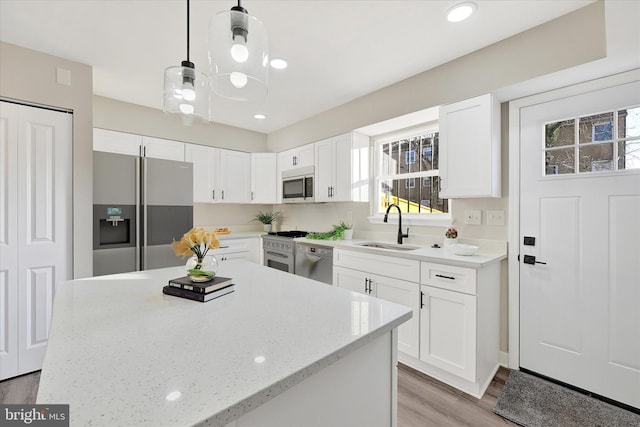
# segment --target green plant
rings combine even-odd
[[[253,219],[254,221],[258,221],[264,224],[271,224],[276,221],[281,217],[281,213],[277,211],[271,212],[265,212],[259,211],[255,216]]]
[[[342,221],[338,225],[333,225],[331,230],[326,232],[318,233],[311,233],[307,234],[306,238],[310,239],[319,240],[336,240],[344,238],[344,230],[351,228],[351,225]]]

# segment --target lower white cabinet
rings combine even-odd
[[[413,311],[413,317],[398,328],[398,357],[399,361],[452,386],[480,398],[490,383],[499,366],[500,272],[500,262],[495,262],[480,268],[472,268],[380,255],[345,249],[334,249],[334,262],[333,283],[337,286],[373,296],[410,307]]]
[[[476,367],[476,296],[441,289],[422,285],[421,289],[422,305],[420,313],[420,360],[452,373],[469,381],[475,381]]]
[[[345,262],[345,257],[338,254],[338,258],[343,258],[338,262],[344,266],[334,265],[333,276],[333,285],[366,294],[409,307],[413,310],[413,317],[398,328],[398,350],[414,357],[418,357],[419,345],[419,283],[373,273],[362,264],[357,262],[358,255],[367,257],[372,256],[376,257],[375,261],[379,262],[381,266],[390,265],[385,262],[397,260],[399,258],[363,254],[352,251],[345,251],[356,256],[356,261],[350,256],[350,262]],[[413,262],[418,268],[419,262],[412,260],[402,260]],[[387,274],[394,274],[395,270],[387,270]],[[334,260],[336,255],[341,250],[334,250]]]
[[[259,255],[260,238],[256,236],[257,237],[232,239],[224,239],[220,240],[220,248],[209,250],[208,255],[216,256],[218,263],[233,259],[245,259],[252,262],[260,263],[260,253]]]

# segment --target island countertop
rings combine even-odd
[[[148,425],[159,426],[198,425],[223,425],[245,414],[369,342],[397,327],[412,316],[409,308],[241,260],[230,260],[221,264],[218,275],[234,278],[235,292],[205,303],[164,295],[162,289],[169,279],[184,276],[184,267],[176,267],[69,281],[58,285],[47,351],[41,375],[37,403],[70,403],[71,425]]]

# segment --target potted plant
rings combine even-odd
[[[353,237],[353,233],[352,224],[347,223],[343,221],[342,221],[337,225],[342,228],[343,232],[343,239],[346,240],[351,240]]]
[[[272,229],[272,223],[276,221],[281,218],[281,213],[277,211],[271,212],[265,212],[259,211],[255,216],[253,220],[260,222],[264,225],[264,231],[269,233]]]

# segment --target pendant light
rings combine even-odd
[[[209,40],[211,87],[215,93],[229,99],[245,101],[257,100],[265,96],[268,90],[268,73],[269,67],[268,38],[266,30],[262,22],[249,14],[240,4],[238,0],[238,4],[227,11],[220,12],[213,17],[210,24]]]
[[[194,64],[190,61],[189,54],[190,10],[190,1],[187,0],[187,59],[181,63],[181,66],[170,67],[165,70],[164,77],[164,112],[168,114],[174,114],[181,115],[184,119],[185,124],[190,124],[194,117],[206,121],[210,121],[210,95],[209,84],[207,75],[196,70]]]

